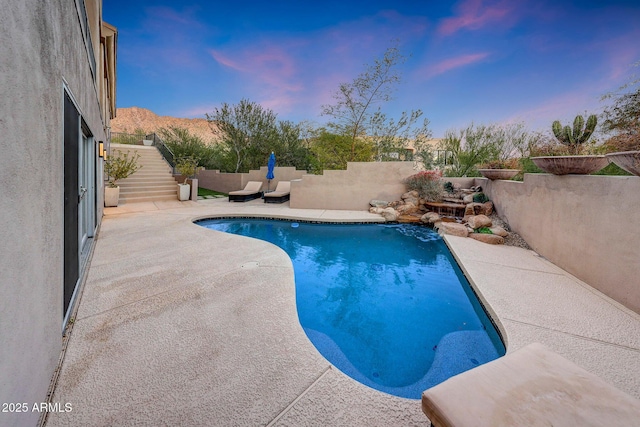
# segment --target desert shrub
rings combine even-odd
[[[417,190],[421,198],[431,202],[436,202],[442,200],[444,188],[441,179],[442,175],[440,171],[434,170],[430,170],[426,171],[422,171],[416,174],[410,176],[403,181],[409,191]]]
[[[490,228],[486,227],[481,227],[475,230],[476,233],[487,234],[493,234],[493,233]]]
[[[490,200],[489,199],[484,193],[478,193],[473,195],[473,202],[476,203],[484,203]]]
[[[443,184],[444,188],[447,193],[454,193],[455,189],[453,183],[449,181],[448,181]]]

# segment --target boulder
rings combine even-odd
[[[468,194],[463,197],[463,203],[467,204],[472,203],[473,203],[473,195],[475,194],[471,193],[473,194]]]
[[[407,192],[402,195],[401,198],[403,200],[414,198],[417,199],[419,198],[419,194],[418,191],[414,190]]]
[[[398,201],[395,201],[388,203],[387,207],[395,208],[404,204],[404,202],[400,200],[396,200]]]
[[[499,226],[493,226],[489,228],[493,234],[496,235],[503,237],[507,237],[508,236],[508,232],[503,228]]]
[[[491,244],[504,244],[504,238],[500,236],[494,234],[476,233],[472,233],[468,235],[470,237],[481,242]]]
[[[382,215],[385,220],[386,221],[390,222],[397,221],[398,215],[394,208],[388,207],[389,208],[384,208],[380,214]]]
[[[382,207],[384,208],[388,206],[388,202],[386,201],[374,199],[373,199],[368,203],[373,207]]]
[[[446,222],[440,221],[442,222],[438,222],[438,232],[441,234],[446,234],[450,235],[463,237],[467,237],[468,233],[467,227],[462,224],[451,222]]]
[[[422,222],[425,223],[433,224],[441,220],[441,219],[440,215],[434,212],[428,212],[422,216],[421,219]]]
[[[480,205],[480,213],[487,216],[491,215],[493,213],[494,207],[493,202],[489,201],[486,202]]]
[[[470,216],[467,220],[467,224],[475,230],[476,229],[483,227],[489,227],[493,226],[491,221],[487,216],[483,215],[476,215],[474,216]]]
[[[402,215],[406,215],[417,212],[419,209],[419,207],[412,203],[408,202],[403,205],[398,206],[396,209],[398,213]]]
[[[375,214],[381,214],[384,209],[385,208],[379,207],[370,207],[369,212]]]
[[[398,222],[403,223],[420,223],[421,220],[419,216],[411,215],[399,215],[397,219]]]

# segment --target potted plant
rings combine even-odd
[[[494,160],[481,164],[477,170],[482,176],[491,180],[509,180],[515,177],[515,176],[522,171],[518,168],[518,159],[514,158],[506,158],[508,159]]]
[[[120,187],[116,184],[118,180],[127,178],[141,168],[142,166],[137,163],[140,157],[137,152],[133,156],[129,157],[129,152],[125,152],[117,151],[117,155],[114,154],[105,156],[105,161],[104,170],[107,175],[108,184],[105,188],[105,207],[113,207],[118,206],[119,198],[119,193]]]
[[[604,143],[602,147],[608,160],[633,175],[640,176],[640,117],[636,123],[631,123],[622,129],[614,128],[612,130],[619,132]],[[607,124],[605,122],[605,129]]]
[[[197,160],[192,157],[188,156],[189,157],[183,157],[178,160],[176,164],[176,168],[179,174],[184,177],[184,182],[178,184],[178,200],[183,201],[189,200],[190,196],[191,188],[190,184],[186,181],[191,178],[194,178],[198,168]]]
[[[562,151],[556,151],[559,155],[555,155],[536,157],[530,159],[543,171],[557,175],[574,174],[589,174],[597,171],[607,166],[608,162],[607,158],[603,155],[581,155],[584,150],[584,145],[592,135],[597,124],[597,117],[594,115],[590,115],[585,123],[584,117],[578,114],[574,120],[573,127],[568,125],[563,128],[559,121],[554,121],[552,125],[552,130],[555,138],[567,148]]]

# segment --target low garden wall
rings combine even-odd
[[[558,176],[546,174],[526,174],[523,182],[509,181],[492,181],[482,178],[476,178],[475,185],[481,185],[487,195],[493,202],[497,213],[538,253],[550,261],[634,311],[640,313],[640,218],[640,176],[588,176],[574,175]]]
[[[389,201],[397,200],[406,190],[402,180],[416,172],[413,162],[349,162],[346,170],[327,170],[321,175],[304,175],[300,180],[292,182],[290,204],[290,208],[315,209],[358,210],[368,210],[370,199],[379,199]]]
[[[275,167],[274,172],[274,178],[269,184],[266,178],[267,168],[265,165],[258,170],[252,170],[247,173],[222,173],[218,170],[205,170],[200,172],[197,176],[200,187],[219,192],[226,193],[237,190],[243,189],[248,181],[259,181],[263,182],[263,190],[274,189],[279,181],[290,181],[299,179],[308,172],[297,170],[293,167]]]

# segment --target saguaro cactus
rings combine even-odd
[[[584,119],[581,115],[577,115],[573,124],[573,130],[569,125],[562,127],[561,123],[557,120],[552,123],[552,131],[559,142],[568,146],[572,154],[576,154],[579,152],[580,146],[586,142],[591,136],[595,130],[597,123],[597,117],[594,115],[590,115],[587,120],[586,125]]]

